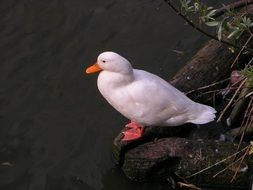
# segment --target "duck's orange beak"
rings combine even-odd
[[[87,74],[90,74],[98,72],[102,70],[101,67],[99,67],[98,63],[95,63],[95,64],[87,68],[86,71]]]

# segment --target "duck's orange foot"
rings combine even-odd
[[[122,141],[130,141],[138,139],[142,137],[144,126],[138,124],[138,123],[131,121],[131,123],[127,124],[126,127],[126,131],[123,132],[124,137],[123,137]]]

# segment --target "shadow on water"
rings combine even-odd
[[[116,51],[129,59],[136,68],[141,68],[157,74],[166,79],[170,78],[203,43],[206,39],[184,23],[173,13],[163,1],[144,0],[138,1],[111,0],[105,1],[99,0],[85,1],[77,0],[73,1],[63,0],[1,0],[0,5],[0,55],[1,59],[0,72],[0,190],[13,190],[34,189],[38,190],[77,189],[91,190],[96,189],[110,190],[119,189],[159,189],[156,185],[148,184],[137,184],[128,181],[113,164],[110,158],[111,144],[114,138],[127,121],[107,104],[96,88],[96,76],[86,76],[83,72],[84,68],[93,63],[100,51],[111,50]],[[173,50],[183,51],[183,55],[176,54]]]

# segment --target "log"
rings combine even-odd
[[[236,179],[232,183],[231,181],[239,162],[232,167],[230,167],[225,171],[215,177],[212,177],[232,163],[235,157],[228,157],[235,153],[238,145],[230,142],[224,142],[211,140],[207,141],[199,140],[191,140],[183,138],[164,138],[156,141],[147,143],[139,146],[127,152],[125,156],[125,161],[122,168],[127,177],[135,181],[144,181],[157,178],[161,180],[171,179],[171,176],[178,176],[186,180],[191,183],[196,183],[200,186],[208,186],[237,188],[248,187],[250,184],[253,171],[253,157],[249,156],[245,158],[242,166],[241,166]],[[192,175],[212,165],[215,165],[209,169],[196,175]],[[246,152],[244,151],[238,153],[237,158],[241,157]],[[215,163],[227,158],[227,160],[216,165],[215,164]],[[245,143],[241,148],[247,147]]]
[[[219,90],[225,87],[229,83],[218,83],[215,85],[209,85],[218,81],[222,81],[229,78],[232,71],[231,65],[236,57],[238,52],[232,53],[228,48],[228,47],[214,40],[210,40],[201,48],[185,66],[177,72],[170,82],[174,86],[182,91],[187,93],[187,96],[191,98],[192,100],[207,104],[213,104],[213,98],[216,97],[217,101],[221,98],[220,95]],[[247,61],[248,57],[243,55],[240,59],[241,62]],[[204,88],[199,90],[195,90],[205,86],[209,86],[208,88]],[[204,93],[208,91],[210,91],[210,93]],[[217,93],[212,93],[212,91]]]
[[[226,46],[221,43],[214,40],[209,40],[191,59],[184,67],[177,72],[170,82],[172,84],[179,89],[184,92],[190,91],[194,89],[197,89],[201,87],[206,86],[218,81],[225,79],[229,77],[231,72],[230,63],[235,59],[235,54],[232,54]],[[198,97],[199,93],[198,92],[189,94],[190,98]]]
[[[124,158],[125,154],[128,150],[133,149],[139,145],[160,138],[177,136],[180,137],[186,137],[192,129],[193,127],[192,123],[180,126],[176,127],[152,127],[148,126],[144,128],[144,132],[142,137],[141,138],[134,141],[122,141],[123,136],[123,132],[127,129],[124,128],[114,140],[113,142],[112,155],[113,160],[116,165],[121,166],[122,166],[124,162]]]

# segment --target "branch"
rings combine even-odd
[[[242,1],[238,1],[222,7],[216,10],[215,15],[214,14],[213,18],[216,18],[222,15],[226,12],[227,9],[238,9],[248,5],[253,4],[253,0],[240,0]]]
[[[171,0],[164,0],[178,15],[184,19],[187,23],[198,31],[212,39],[213,39],[217,41],[222,42],[222,43],[235,48],[238,49],[242,49],[242,47],[238,46],[235,44],[234,44],[222,39],[220,40],[215,36],[212,35],[200,28],[191,21],[176,8],[171,2]],[[252,53],[253,53],[253,49],[247,48],[245,47],[244,49]]]

